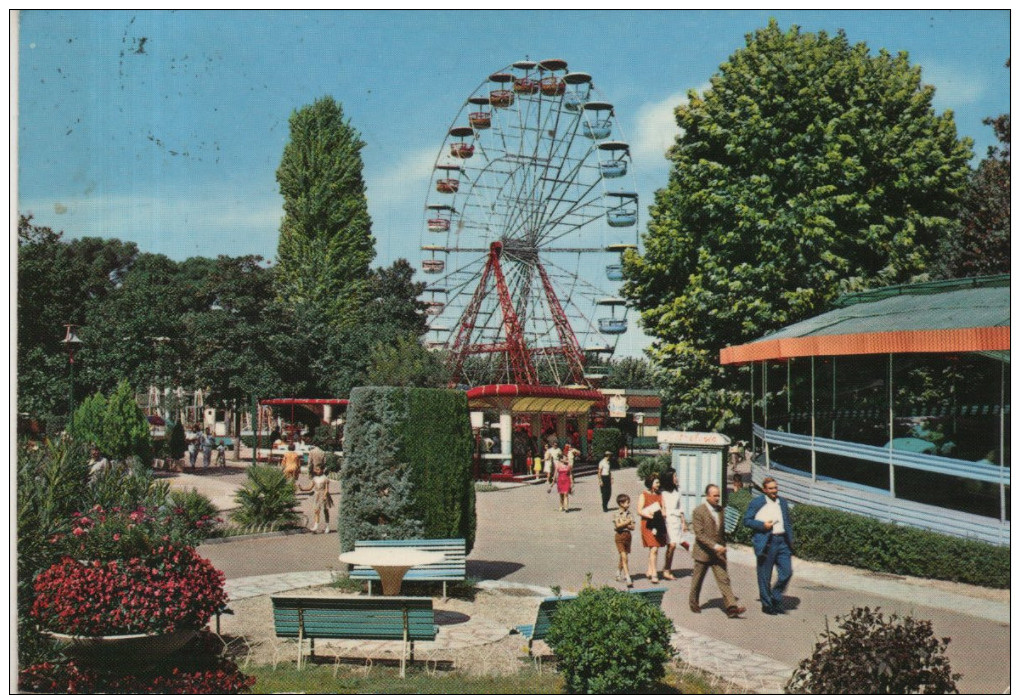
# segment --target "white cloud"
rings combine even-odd
[[[936,62],[922,65],[922,83],[933,85],[936,89],[934,100],[936,108],[940,110],[947,109],[959,110],[969,104],[977,102],[983,97],[987,87],[986,83],[976,71],[971,72],[952,65]]]
[[[365,175],[370,201],[383,204],[383,200],[408,197],[409,192],[426,191],[426,181],[431,175],[436,159],[436,148],[423,148],[406,154],[391,167],[377,174],[368,170]]]
[[[651,166],[663,161],[667,149],[673,145],[675,138],[679,133],[674,114],[675,108],[682,103],[687,104],[686,91],[672,94],[658,102],[644,104],[638,110],[634,120],[637,125],[635,137],[631,148],[634,158]]]

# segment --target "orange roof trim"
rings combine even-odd
[[[811,336],[773,340],[763,340],[725,348],[720,351],[720,363],[724,365],[734,365],[771,360],[783,360],[797,357],[902,353],[948,353],[1010,350],[1009,326],[994,326],[943,330],[899,331],[885,332]]]

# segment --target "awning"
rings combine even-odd
[[[259,400],[259,405],[337,405],[346,406],[350,403],[348,399],[312,398],[268,398]]]
[[[585,414],[596,404],[604,402],[604,397],[599,391],[540,385],[503,385],[478,386],[467,391],[469,408],[473,410],[508,410],[514,413],[548,414]]]
[[[720,362],[726,365],[810,356],[909,353],[943,353],[976,352],[1008,361],[1010,322],[1009,276],[989,277],[891,287],[845,297],[839,308],[789,326],[750,343],[725,348],[720,351]]]

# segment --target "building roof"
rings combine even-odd
[[[517,413],[553,413],[576,414],[587,413],[593,405],[602,401],[604,397],[598,391],[542,385],[504,385],[480,385],[467,391],[469,406],[472,410],[484,409],[507,410]]]
[[[1008,362],[1010,316],[1009,275],[887,287],[842,297],[833,310],[786,327],[749,343],[725,348],[719,352],[721,364],[734,364],[817,355],[841,355],[913,352],[937,353],[960,352],[980,352]]]

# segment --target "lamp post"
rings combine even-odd
[[[77,333],[77,324],[65,324],[66,332],[65,338],[61,341],[64,345],[68,353],[69,363],[69,408],[68,417],[72,418],[74,410],[74,355],[76,350],[80,348],[82,342]]]

